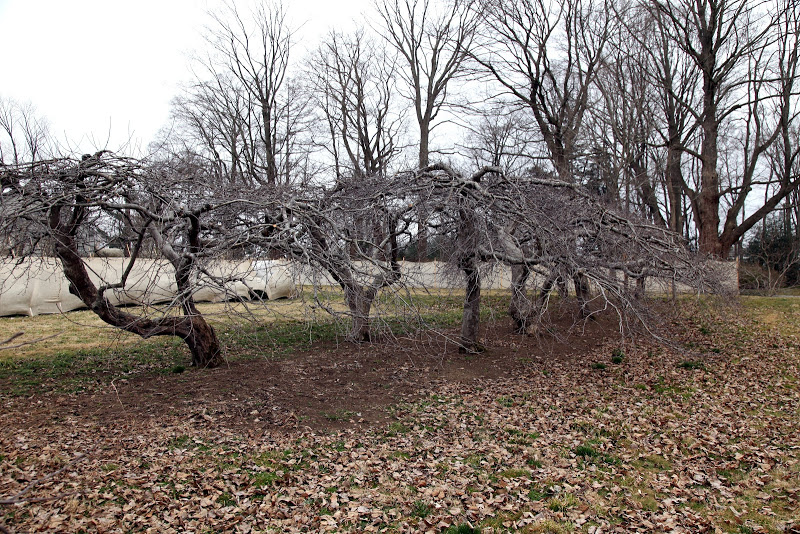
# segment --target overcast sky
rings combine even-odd
[[[101,148],[117,149],[129,139],[144,150],[159,129],[168,123],[170,100],[189,77],[188,65],[191,53],[203,47],[202,33],[209,9],[218,9],[221,0],[0,0],[0,48],[2,55],[0,74],[0,96],[34,104],[40,115],[48,119],[52,132],[60,139],[66,139],[78,153]],[[343,29],[353,24],[368,8],[369,0],[286,0],[292,25],[302,26],[295,58],[304,56],[306,47],[333,26]]]

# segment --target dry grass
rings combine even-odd
[[[23,333],[8,344],[9,348],[0,352],[0,359],[42,357],[61,351],[71,351],[122,346],[134,343],[147,343],[151,342],[107,325],[89,310],[79,310],[62,314],[6,317],[0,318],[0,340],[5,340],[19,333]],[[314,315],[314,311],[309,309],[308,303],[298,299],[249,304],[233,303],[204,303],[197,306],[215,327],[231,328],[238,324],[266,323],[278,320],[300,320]],[[130,308],[130,312],[136,314],[144,313],[142,308]]]

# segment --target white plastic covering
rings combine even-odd
[[[296,285],[337,285],[330,277],[324,273],[312,272],[286,260],[219,262],[207,269],[210,276],[201,273],[195,285],[195,300],[216,302],[265,294],[270,300],[296,296]],[[20,261],[9,259],[0,261],[0,315],[33,315],[65,312],[83,307],[83,303],[68,291],[68,283],[62,273],[58,260],[51,258],[34,258]],[[173,266],[165,261],[138,259],[130,273],[124,290],[109,290],[106,294],[113,304],[153,304],[167,302],[174,298],[176,291]],[[463,277],[442,262],[421,263],[401,262],[402,283],[409,287],[422,287],[449,289],[464,287]],[[86,258],[85,262],[94,282],[98,285],[118,282],[127,263],[126,258]],[[734,292],[738,290],[738,264],[734,262],[709,262],[705,269],[728,290]],[[482,286],[486,289],[506,289],[510,287],[510,270],[506,265],[488,266],[482,274]],[[646,290],[653,293],[668,294],[673,290],[670,280],[647,279]],[[373,264],[356,265],[357,270],[366,276],[377,270]],[[677,284],[676,291],[680,293],[693,292],[688,286]],[[624,277],[618,273],[621,284]]]
[[[261,260],[253,262],[253,271],[258,277],[266,282],[266,289],[267,297],[271,300],[282,298],[291,298],[295,297],[297,293],[295,279],[297,272],[292,263],[286,260]]]
[[[68,283],[60,270],[60,265],[56,260],[49,258],[44,258],[39,261],[25,260],[18,264],[15,260],[7,260],[0,263],[0,315],[34,315],[73,310],[82,306],[82,301],[68,292]]]
[[[62,272],[60,262],[54,258],[32,258],[21,260],[6,258],[0,262],[0,316],[15,315],[31,315],[59,313],[84,307],[83,302],[69,292],[69,284]],[[265,294],[270,298],[295,295],[293,279],[285,274],[289,272],[286,266],[272,268],[267,271],[273,279],[270,283],[256,270],[250,261],[240,262],[217,262],[207,269],[210,276],[201,273],[195,285],[197,289],[194,295],[196,300],[218,302],[236,298],[248,298],[254,294]],[[137,259],[129,275],[124,289],[110,289],[105,294],[113,304],[154,304],[168,302],[175,297],[177,289],[174,276],[174,269],[169,262],[149,259]],[[97,286],[117,283],[128,264],[126,258],[85,258],[85,262],[91,278]]]

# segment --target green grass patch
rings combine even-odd
[[[592,447],[587,445],[581,445],[572,450],[576,456],[587,458],[593,458],[600,455],[600,453]]]
[[[417,500],[412,504],[411,513],[411,517],[423,518],[427,517],[433,512],[433,508],[427,503],[421,500]]]
[[[705,366],[702,362],[690,360],[685,360],[678,363],[677,366],[678,368],[690,370],[705,370]]]
[[[650,455],[633,461],[632,464],[635,468],[656,471],[667,471],[672,469],[672,465],[671,462],[662,456],[656,455]]]
[[[322,414],[324,418],[330,421],[335,422],[348,421],[357,415],[357,413],[349,410],[340,409],[330,412],[325,412]]]
[[[568,493],[561,495],[552,497],[546,502],[549,509],[555,512],[566,512],[570,509],[575,507],[579,504],[577,499],[572,493]]]
[[[458,525],[453,525],[448,528],[444,531],[444,534],[481,534],[481,529],[473,527],[467,523],[463,523]]]

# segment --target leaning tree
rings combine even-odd
[[[479,340],[482,271],[487,265],[502,264],[512,269],[510,312],[518,332],[523,333],[542,324],[552,291],[571,282],[585,319],[601,310],[612,309],[618,313],[620,324],[631,319],[644,321],[646,308],[641,301],[640,286],[629,288],[622,276],[639,280],[649,277],[681,283],[702,290],[718,290],[715,271],[706,269],[700,259],[688,249],[681,236],[608,203],[579,184],[550,176],[531,173],[520,176],[507,176],[497,167],[487,167],[467,176],[445,165],[437,164],[405,174],[403,179],[417,188],[417,198],[424,198],[430,212],[437,215],[437,228],[450,239],[450,261],[462,272],[466,289],[460,339],[461,350],[469,352],[482,350]],[[535,284],[535,296],[531,298],[528,288]]]
[[[59,260],[71,292],[107,324],[146,338],[157,336],[177,336],[185,342],[191,352],[193,366],[216,367],[224,361],[216,334],[197,309],[194,297],[201,279],[225,285],[218,275],[208,270],[208,263],[219,249],[209,245],[215,226],[207,222],[226,201],[212,200],[206,184],[200,184],[202,174],[176,174],[169,165],[145,165],[139,161],[104,152],[77,158],[61,158],[1,168],[0,229],[18,258],[54,255]],[[144,263],[153,278],[170,266],[177,292],[165,308],[156,313],[148,305],[133,311],[114,304],[110,296],[113,291],[124,292],[130,287],[132,273]],[[126,251],[125,266],[117,279],[92,274],[85,255],[107,244],[104,240],[121,223],[132,240]]]

